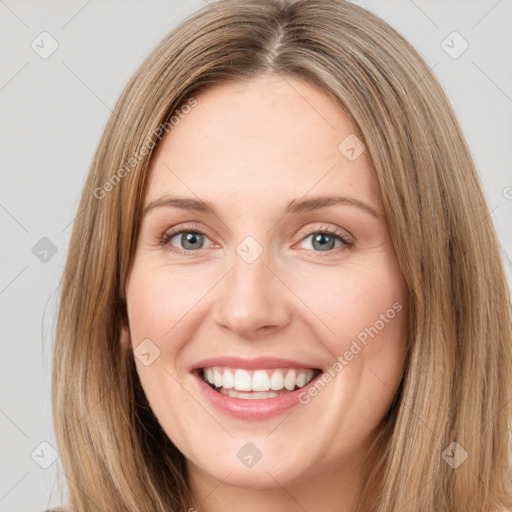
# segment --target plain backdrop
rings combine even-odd
[[[190,13],[205,5],[205,0],[136,0],[94,0],[44,1],[0,0],[0,168],[1,176],[0,199],[0,306],[1,316],[0,427],[1,431],[0,512],[36,512],[61,503],[56,490],[57,475],[61,472],[51,418],[51,355],[54,341],[58,283],[62,273],[79,197],[97,144],[112,109],[128,79],[156,44]],[[357,2],[380,15],[406,37],[419,51],[443,85],[453,105],[476,161],[500,240],[510,282],[512,246],[512,66],[512,0],[388,0],[362,0]]]

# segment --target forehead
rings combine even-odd
[[[257,197],[262,208],[268,200],[282,198],[283,202],[312,193],[316,194],[338,192],[358,196],[379,208],[380,198],[371,171],[368,157],[365,150],[355,159],[345,151],[353,146],[358,153],[361,149],[354,128],[342,110],[321,90],[305,82],[293,78],[274,75],[265,75],[247,82],[228,82],[210,87],[195,97],[198,104],[180,115],[179,120],[158,145],[150,166],[150,175],[145,205],[164,193],[175,193],[189,196],[193,194],[205,199],[229,198],[255,206]]]

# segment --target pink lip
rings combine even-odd
[[[301,393],[307,392],[310,387],[315,385],[316,381],[322,374],[320,373],[309,382],[306,386],[291,392],[271,398],[265,399],[254,399],[252,400],[230,397],[216,391],[200,377],[198,369],[203,367],[214,366],[229,366],[234,362],[228,358],[205,360],[196,369],[191,372],[200,390],[212,405],[220,411],[236,418],[247,420],[263,420],[271,418],[278,415],[291,408],[300,404],[299,397]],[[303,367],[310,368],[303,365],[297,365],[296,363],[284,365],[282,360],[274,360],[270,366],[270,359],[265,359],[269,365],[267,368],[279,367]],[[261,362],[254,366],[256,360],[246,361],[246,366],[240,366],[240,362],[238,359],[233,366],[237,368],[243,367],[248,369],[256,367],[261,368],[265,366],[260,366]]]
[[[259,357],[257,358],[245,358],[225,356],[226,357],[219,357],[203,360],[192,366],[191,371],[198,370],[196,369],[218,366],[224,366],[233,368],[256,369],[283,368],[303,368],[307,369],[312,368],[314,369],[319,367],[313,366],[295,361],[278,358]]]

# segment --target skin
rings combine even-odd
[[[293,78],[267,74],[246,83],[222,83],[197,95],[198,104],[161,140],[152,159],[144,206],[166,194],[210,201],[217,211],[215,215],[169,207],[153,208],[144,216],[126,289],[129,324],[122,329],[122,344],[130,350],[149,338],[161,353],[148,367],[135,358],[138,374],[152,409],[165,432],[185,456],[194,495],[192,506],[199,511],[349,511],[363,478],[360,465],[399,385],[405,360],[408,309],[406,285],[391,242],[380,193],[371,172],[366,150],[352,162],[337,147],[354,130],[347,118],[321,90]],[[364,329],[374,325],[397,302],[401,308],[362,348],[311,401],[267,420],[242,420],[218,411],[201,394],[189,367],[203,359],[216,356],[279,357],[301,361],[327,371]],[[363,201],[377,211],[377,217],[354,205],[337,204],[315,211],[283,215],[283,208],[291,201],[326,195],[343,195]],[[182,228],[205,234],[186,253],[186,238],[176,234],[164,247],[157,240],[172,227]],[[331,228],[353,243],[350,248],[338,239],[325,250],[303,228],[319,233]],[[248,235],[254,238],[264,252],[250,264],[235,251]],[[253,443],[263,456],[251,469],[243,466],[236,454],[248,441]]]

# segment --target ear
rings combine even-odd
[[[129,327],[126,323],[123,323],[121,330],[120,341],[122,349],[131,350],[131,341]]]

